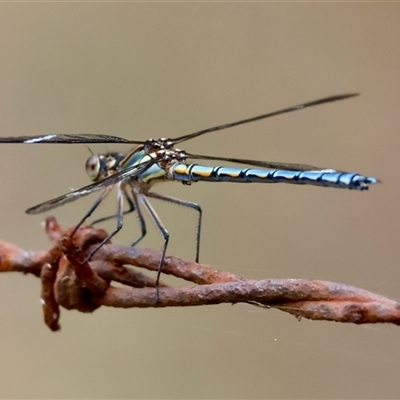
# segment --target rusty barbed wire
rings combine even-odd
[[[9,243],[0,241],[0,272],[19,272],[32,274],[41,279],[41,298],[45,323],[53,331],[59,330],[60,308],[75,309],[84,312],[92,312],[102,306],[123,308],[168,307],[180,307],[243,302],[256,306],[279,309],[300,318],[361,324],[384,322],[400,325],[400,304],[392,300],[365,290],[347,285],[325,281],[297,279],[279,279],[253,280],[244,278],[234,274],[213,269],[208,266],[191,262],[172,256],[165,256],[162,273],[191,282],[195,286],[172,287],[160,281],[159,287],[159,301],[155,298],[155,279],[136,269],[157,270],[161,253],[148,249],[141,249],[108,243],[101,247],[87,263],[85,255],[108,235],[104,230],[88,226],[81,227],[74,236],[73,241],[69,236],[74,228],[63,231],[54,218],[50,217],[46,220],[46,233],[53,244],[48,252],[35,252],[23,250]],[[125,286],[114,286],[112,282],[117,282]]]

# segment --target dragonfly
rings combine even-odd
[[[124,215],[137,211],[140,229],[140,235],[133,241],[132,247],[145,237],[147,231],[143,211],[144,209],[154,222],[164,240],[157,272],[156,285],[156,297],[158,301],[158,286],[170,235],[148,199],[157,199],[191,208],[197,212],[196,254],[195,261],[199,261],[201,231],[202,221],[202,209],[198,204],[150,191],[154,184],[163,181],[179,181],[186,185],[199,181],[218,182],[228,182],[287,183],[360,190],[366,190],[369,186],[378,182],[376,178],[348,172],[302,164],[262,161],[247,159],[194,154],[178,149],[176,145],[203,135],[287,113],[303,109],[350,98],[358,95],[357,92],[326,97],[253,117],[216,126],[173,138],[150,139],[143,141],[131,140],[115,136],[100,134],[50,134],[29,136],[1,137],[0,143],[49,144],[128,144],[136,146],[126,154],[111,152],[104,154],[91,154],[86,163],[86,170],[93,183],[27,209],[25,213],[32,214],[46,212],[100,190],[100,195],[75,227],[71,235],[75,234],[79,228],[93,213],[113,188],[117,186],[117,209],[115,214],[93,221],[97,223],[116,218],[116,228],[88,255],[87,260],[122,228]],[[207,166],[188,162],[188,160],[199,160],[231,162],[247,167]],[[124,201],[127,201],[128,209],[124,211]]]

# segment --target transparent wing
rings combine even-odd
[[[150,161],[147,161],[137,165],[135,165],[120,171],[100,181],[91,184],[79,189],[70,192],[32,207],[26,210],[26,213],[31,214],[36,214],[48,211],[65,204],[71,202],[88,195],[94,192],[116,184],[121,181],[130,179],[138,175],[150,166],[160,160],[155,158]]]
[[[255,166],[270,169],[274,169],[296,171],[311,171],[322,170],[326,168],[323,168],[304,164],[288,163],[275,162],[252,160],[235,158],[227,157],[221,157],[202,155],[198,155],[189,153],[185,153],[189,159],[208,160],[225,161],[252,166]]]
[[[178,137],[172,140],[176,144],[200,136],[204,134],[221,130],[248,123],[256,121],[278,115],[322,104],[342,100],[360,95],[357,93],[353,93],[351,94],[345,94],[332,96],[312,101],[276,111],[254,117],[242,120],[213,127]]]
[[[63,143],[74,144],[109,143],[136,144],[143,144],[146,142],[140,141],[128,140],[120,137],[100,134],[50,134],[29,136],[4,137],[0,137],[0,143],[13,143],[36,144],[59,144]]]

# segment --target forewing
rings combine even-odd
[[[187,157],[192,159],[209,160],[228,162],[234,162],[234,163],[271,169],[287,170],[294,171],[308,171],[323,170],[324,168],[303,164],[289,163],[274,162],[243,159],[227,157],[221,157],[201,155],[186,153]]]
[[[178,137],[173,139],[173,142],[176,144],[208,133],[226,129],[237,126],[257,121],[279,115],[323,104],[337,101],[342,100],[356,96],[358,96],[358,93],[353,93],[349,94],[336,95],[327,97],[309,102],[297,105],[282,109],[272,112],[241,120],[225,124],[212,127]]]
[[[138,141],[128,140],[120,137],[100,134],[50,134],[29,136],[0,137],[0,143],[13,143],[36,144],[63,144],[61,143],[76,144],[110,143],[133,144],[143,144],[143,141]]]
[[[151,165],[158,161],[157,159],[152,159],[154,160],[144,162],[140,164],[132,166],[116,173],[100,181],[91,184],[79,189],[70,192],[63,195],[27,209],[25,213],[32,214],[36,214],[48,211],[88,195],[96,191],[98,191],[122,181],[135,177]]]

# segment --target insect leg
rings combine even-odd
[[[126,190],[126,188],[123,189],[125,198],[127,201],[128,205],[128,209],[122,212],[124,216],[131,213],[131,212],[135,211],[135,204],[134,202],[127,193]],[[118,215],[116,214],[112,215],[111,215],[94,220],[96,221],[91,222],[91,225],[93,225],[112,219],[117,218]]]
[[[110,186],[105,188],[105,189],[98,198],[95,202],[89,209],[82,219],[81,220],[76,226],[72,233],[71,232],[71,237],[75,236],[74,235],[81,226],[86,220],[88,218],[89,218],[96,209],[104,199],[111,191],[113,187],[114,186]]]
[[[144,194],[138,194],[138,199],[143,205],[164,238],[164,243],[160,260],[158,267],[157,273],[156,284],[156,303],[159,298],[159,284],[160,276],[169,240],[169,233],[160,219],[152,206]]]
[[[200,242],[201,235],[202,215],[202,211],[201,207],[197,204],[192,202],[186,201],[176,198],[152,192],[147,193],[147,197],[149,197],[179,205],[193,209],[198,213],[197,229],[196,234],[196,256],[195,260],[197,264],[199,262]]]
[[[135,192],[134,188],[132,188],[132,197],[134,205],[137,211],[137,214],[141,232],[140,236],[133,241],[131,245],[132,247],[134,246],[144,238],[147,232],[146,224],[140,207],[139,202],[138,196]]]
[[[117,211],[116,215],[117,221],[116,227],[113,232],[110,233],[105,239],[100,242],[97,246],[89,255],[86,259],[87,262],[93,255],[96,252],[109,240],[117,233],[121,230],[123,223],[123,207],[124,191],[122,187],[123,183],[121,181],[118,185],[117,204]]]

